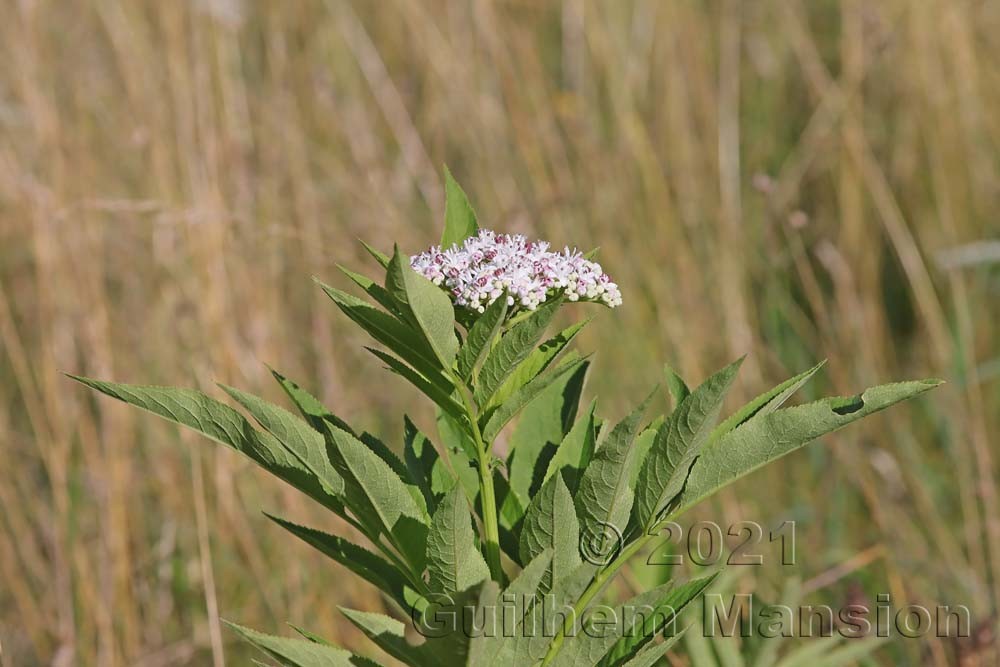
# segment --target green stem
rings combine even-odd
[[[479,472],[482,504],[483,508],[483,522],[486,535],[486,558],[493,580],[503,585],[504,576],[501,565],[501,555],[499,541],[498,517],[492,471],[489,458],[489,451],[479,458]]]
[[[505,581],[501,563],[501,553],[499,541],[498,513],[492,471],[492,443],[485,442],[478,424],[477,414],[463,384],[453,373],[449,373],[454,384],[458,389],[471,427],[471,431],[477,450],[477,467],[479,476],[480,494],[483,516],[483,526],[485,533],[485,555],[492,579],[502,585]]]
[[[567,632],[572,629],[572,625],[580,618],[590,603],[603,587],[617,572],[653,535],[646,533],[625,547],[614,560],[598,573],[576,603],[574,607],[574,614],[568,617],[553,640],[541,664],[544,667],[550,663],[558,653],[564,641]]]

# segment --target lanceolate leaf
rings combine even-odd
[[[311,528],[298,525],[278,517],[265,513],[271,520],[375,586],[385,593],[399,605],[401,609],[408,612],[409,608],[405,591],[407,587],[407,577],[390,563],[381,557],[342,538]]]
[[[691,470],[686,486],[673,515],[679,514],[731,482],[823,435],[897,403],[927,391],[940,384],[941,380],[924,380],[880,385],[867,389],[860,396],[830,398],[753,417],[742,425],[703,449],[700,457]]]
[[[676,371],[669,365],[665,363],[664,372],[666,385],[675,402],[675,405],[678,405],[689,395],[690,391],[684,381]]]
[[[635,451],[633,455],[633,467],[631,481],[633,488],[636,488],[637,479],[640,471],[646,463],[646,459],[660,429],[666,420],[661,414],[641,431],[637,437],[634,445]]]
[[[573,608],[579,600],[599,569],[599,565],[585,560],[567,575],[557,580],[549,594],[544,596],[531,610],[524,622],[524,627],[535,629],[531,636],[517,643],[517,651],[510,665],[534,664],[544,655],[566,619],[563,615],[564,610]]]
[[[342,607],[338,607],[342,614],[353,624],[363,632],[386,653],[408,665],[419,667],[425,666],[429,667],[435,663],[431,657],[421,650],[426,644],[422,646],[416,646],[409,644],[404,635],[404,626],[402,622],[382,614],[358,611]]]
[[[495,392],[485,410],[489,410],[505,401],[519,389],[536,377],[551,365],[562,353],[579,332],[590,320],[586,320],[571,326],[544,342],[530,353],[525,360],[518,365]]]
[[[549,549],[553,555],[551,569],[544,577],[544,590],[550,589],[554,580],[566,575],[580,564],[579,543],[579,526],[574,507],[573,499],[563,480],[561,475],[554,475],[539,491],[532,500],[525,515],[520,535],[520,560],[526,564]]]
[[[420,329],[444,369],[450,369],[454,363],[459,345],[455,332],[455,320],[454,309],[449,297],[444,291],[422,276],[413,271],[409,264],[409,259],[396,248],[387,270],[386,289],[394,298],[407,306],[413,321]]]
[[[597,612],[578,618],[578,627],[572,635],[568,635],[552,663],[552,667],[595,667],[629,627],[624,624],[636,622],[634,610],[651,609],[669,588],[670,583],[635,596],[624,604],[611,610],[611,613],[603,612],[603,617]],[[599,624],[588,627],[588,622],[593,622],[596,618]]]
[[[389,466],[363,443],[348,433],[332,428],[332,436],[335,446],[331,448],[333,463],[346,481],[347,506],[369,527],[385,534],[416,572],[422,572],[427,534],[427,518],[404,482],[392,470]]]
[[[648,646],[631,659],[624,663],[622,667],[652,667],[660,663],[661,658],[682,638],[687,629],[686,627],[674,636],[666,639],[661,643]]]
[[[634,493],[630,485],[633,468],[632,462],[633,444],[638,433],[643,415],[653,396],[651,393],[630,415],[617,424],[598,447],[591,462],[583,473],[576,498],[577,511],[580,518],[582,539],[589,540],[604,535],[609,541],[617,538],[608,531],[616,531],[618,536],[624,535],[633,501]],[[610,548],[614,545],[604,544]]]
[[[473,375],[474,368],[487,350],[500,329],[506,316],[508,308],[506,298],[502,295],[486,308],[485,312],[477,318],[469,331],[468,335],[458,354],[457,361],[457,368],[459,375],[464,381],[468,381]]]
[[[272,374],[282,386],[286,393],[296,405],[308,424],[325,438],[329,438],[333,428],[342,430],[358,438],[389,465],[396,474],[403,478],[407,477],[407,471],[397,456],[379,439],[367,432],[359,435],[345,422],[325,408],[316,398],[293,382],[271,369]]]
[[[472,639],[469,655],[469,664],[478,667],[490,667],[494,665],[509,667],[522,664],[515,659],[520,645],[526,646],[526,641],[533,629],[524,625],[525,618],[536,602],[543,576],[550,571],[552,552],[546,551],[541,553],[525,567],[502,593],[496,597],[493,607],[499,631]]]
[[[757,397],[748,403],[716,427],[710,436],[710,440],[715,440],[737,427],[755,415],[763,415],[774,411],[781,407],[788,399],[815,375],[825,364],[825,359],[808,370],[789,379]]]
[[[721,410],[723,400],[742,362],[741,359],[717,372],[684,399],[660,429],[639,475],[636,494],[636,520],[640,527],[647,529],[668,504],[682,489],[692,463],[698,455],[703,444],[708,438]]]
[[[445,166],[445,194],[446,198],[445,215],[445,225],[441,240],[441,246],[446,249],[455,244],[461,244],[465,239],[478,233],[478,227],[475,213],[465,193],[452,176],[449,170]]]
[[[318,635],[296,625],[291,623],[287,624],[302,637],[312,642],[329,646],[331,646],[331,643]]]
[[[383,268],[387,268],[390,261],[390,257],[362,240],[361,243],[365,249]]]
[[[236,402],[243,406],[264,429],[276,438],[304,464],[327,488],[336,489],[338,495],[343,494],[345,482],[341,476],[334,468],[328,457],[324,437],[290,412],[267,402],[255,396],[241,391],[235,388],[220,384],[220,388],[227,392]]]
[[[209,438],[243,453],[273,474],[306,493],[344,517],[343,487],[332,476],[324,482],[297,457],[269,433],[258,431],[236,410],[207,396],[199,391],[176,388],[111,383],[77,376],[70,377],[109,396],[144,409],[169,420],[200,432]]]
[[[660,588],[661,594],[646,596],[640,603],[636,597],[632,603],[626,603],[623,607],[631,607],[631,617],[623,620],[628,623],[628,630],[612,647],[600,663],[609,667],[616,666],[633,658],[656,634],[666,631],[675,635],[680,634],[673,627],[676,623],[677,618],[690,603],[699,598],[703,592],[716,578],[717,573],[709,576],[689,581],[675,588],[669,584]]]
[[[513,326],[509,331],[505,333],[489,353],[478,375],[478,385],[475,392],[475,397],[479,406],[487,406],[494,393],[517,365],[521,363],[535,347],[555,313],[561,302],[557,301],[540,308],[534,312],[526,319]]]
[[[444,390],[430,382],[423,376],[399,360],[380,350],[366,347],[366,349],[385,363],[389,369],[409,382],[454,418],[460,421],[464,419],[465,414],[463,410],[454,399],[450,391]]]
[[[431,383],[447,392],[452,390],[449,382],[441,373],[442,366],[422,334],[397,318],[352,295],[319,282],[322,289],[346,315],[360,326],[377,341],[388,348],[412,366]]]
[[[378,664],[355,655],[343,649],[310,641],[265,634],[227,621],[223,621],[230,627],[269,656],[284,665],[292,667],[369,667]]]
[[[483,438],[488,442],[492,442],[507,423],[512,418],[526,405],[534,399],[551,384],[566,374],[574,372],[587,363],[586,358],[581,359],[568,359],[555,368],[541,374],[516,392],[503,404],[490,413],[483,427]]]
[[[345,483],[331,462],[327,450],[328,439],[335,429],[334,422],[323,422],[324,430],[322,435],[286,410],[240,390],[220,384],[221,388],[248,411],[264,429],[274,436],[295,455],[321,480],[335,480],[342,488]],[[402,478],[407,476],[406,470],[395,454],[374,436],[366,433],[360,436],[360,440],[374,453],[388,465],[394,474]],[[426,514],[426,507],[417,487],[407,484],[407,490]]]
[[[427,561],[430,587],[432,592],[450,594],[464,592],[489,577],[489,569],[476,544],[469,505],[462,491],[456,487],[446,495],[439,505],[432,519],[430,532],[427,541]]]
[[[355,272],[338,264],[338,268],[349,278],[366,292],[371,297],[388,311],[397,316],[402,316],[403,312],[401,308],[401,304],[383,287],[374,281],[361,274]]]
[[[272,374],[309,424],[320,433],[325,433],[329,424],[353,434],[353,430],[348,424],[328,410],[318,399],[295,383],[273,369],[271,369]]]

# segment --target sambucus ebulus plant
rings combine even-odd
[[[657,533],[657,528],[732,481],[826,433],[934,387],[939,381],[904,382],[873,387],[854,397],[825,399],[786,409],[782,404],[820,369],[820,364],[764,393],[718,424],[723,399],[741,363],[730,364],[692,390],[668,367],[665,381],[677,407],[667,416],[643,419],[652,394],[615,426],[603,424],[592,403],[581,411],[579,401],[589,361],[568,348],[585,321],[546,338],[546,329],[561,305],[586,300],[614,307],[622,303],[619,289],[595,262],[575,251],[550,252],[547,244],[481,230],[464,193],[446,171],[446,220],[441,245],[409,259],[396,248],[391,258],[367,247],[386,273],[381,283],[344,268],[344,272],[372,301],[321,284],[338,308],[382,346],[370,352],[437,404],[437,446],[405,416],[402,460],[376,436],[356,431],[293,381],[273,373],[302,417],[232,387],[221,387],[258,422],[256,427],[232,408],[195,390],[121,384],[75,377],[94,389],[194,429],[237,450],[323,505],[366,537],[371,548],[272,516],[274,521],[380,589],[426,638],[418,645],[405,639],[403,622],[383,614],[342,609],[344,615],[391,657],[412,665],[653,665],[677,638],[653,641],[712,580],[708,577],[646,590],[619,608],[648,608],[656,613],[621,621],[605,633],[576,632],[578,622],[621,566]],[[232,627],[282,665],[304,666],[373,664],[302,630],[300,640]],[[514,611],[495,632],[467,633],[469,615]],[[503,460],[493,450],[494,439],[515,416],[519,418]],[[546,610],[575,609],[557,625],[545,628]]]

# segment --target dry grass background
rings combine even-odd
[[[338,620],[335,605],[378,606],[372,591],[267,523],[257,507],[320,523],[305,500],[231,454],[73,386],[59,371],[130,381],[209,387],[217,379],[277,399],[265,361],[319,392],[342,416],[398,440],[402,409],[427,418],[414,396],[359,352],[360,339],[311,284],[310,274],[336,279],[335,264],[365,262],[356,238],[418,250],[436,238],[442,214],[441,163],[448,162],[489,226],[602,249],[601,260],[622,286],[627,306],[594,322],[581,345],[599,352],[589,387],[609,396],[605,410],[617,415],[657,379],[659,360],[669,361],[694,380],[737,355],[752,351],[736,393],[744,397],[825,356],[832,361],[815,391],[851,392],[883,380],[940,375],[951,382],[932,397],[845,432],[754,477],[766,494],[739,485],[704,517],[799,520],[799,575],[815,583],[811,601],[841,603],[854,593],[892,592],[894,600],[969,604],[980,639],[898,642],[880,655],[880,664],[952,664],[986,646],[1000,597],[1000,506],[996,488],[1000,366],[996,212],[1000,201],[1000,3],[972,0],[735,0],[330,2],[5,0],[0,8],[0,591],[2,665],[220,665],[247,654],[215,620],[219,615],[274,631],[286,618],[367,652],[371,647]],[[748,574],[764,587],[790,573],[769,568]]]

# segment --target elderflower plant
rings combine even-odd
[[[238,451],[327,509],[364,544],[268,514],[277,524],[384,593],[387,609],[340,611],[390,657],[410,665],[581,665],[607,667],[651,665],[675,645],[674,621],[714,578],[710,576],[644,590],[614,609],[653,607],[653,618],[616,616],[619,622],[600,633],[578,632],[589,610],[603,602],[607,583],[669,522],[731,482],[829,432],[934,387],[934,380],[879,385],[852,397],[834,397],[786,408],[783,403],[818,371],[822,363],[783,382],[720,421],[723,400],[741,363],[729,364],[692,389],[669,367],[664,380],[676,407],[666,415],[647,416],[656,389],[616,424],[597,417],[596,400],[582,406],[581,392],[590,361],[570,348],[585,321],[548,335],[554,313],[568,301],[590,301],[616,308],[623,297],[599,265],[573,251],[550,252],[545,243],[481,230],[464,193],[446,171],[446,219],[441,244],[410,259],[397,249],[391,257],[369,248],[385,275],[381,282],[344,268],[344,273],[367,298],[322,284],[334,304],[378,344],[369,350],[393,373],[413,385],[438,407],[437,423],[420,425],[403,415],[404,441],[395,448],[373,434],[358,431],[295,382],[273,373],[301,416],[232,387],[221,386],[243,413],[196,390],[115,383],[73,376],[91,388],[195,430]],[[300,629],[298,638],[270,635],[232,624],[233,628],[279,664],[305,667],[376,664]],[[575,612],[556,625],[546,626],[544,619],[568,607]],[[507,431],[507,453],[502,456],[492,446],[501,431]],[[470,614],[493,632],[468,633]],[[404,621],[424,636],[416,644],[406,637]]]

